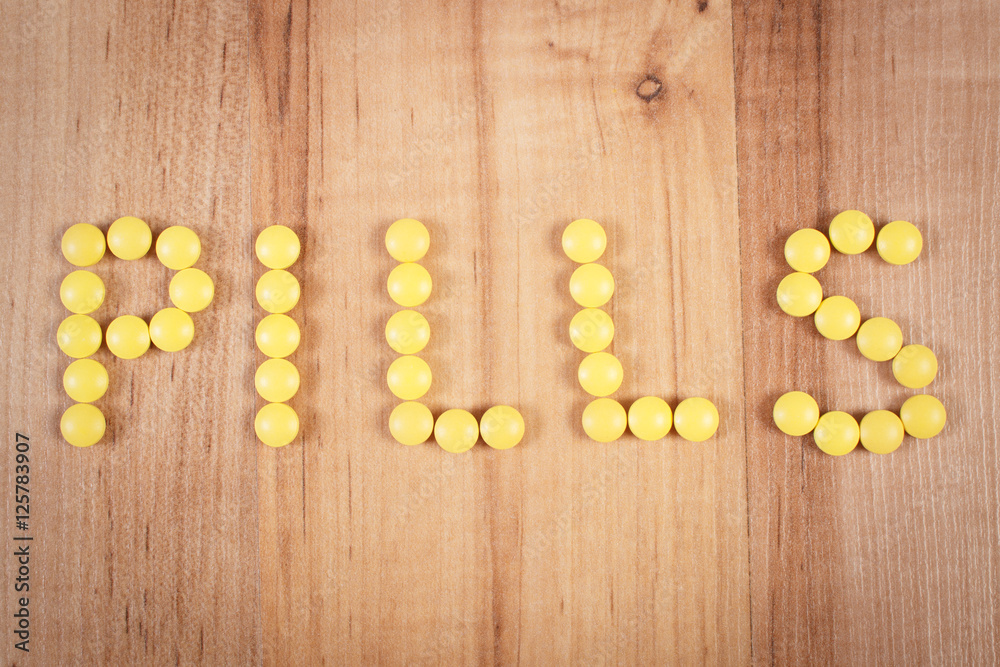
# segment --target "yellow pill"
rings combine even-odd
[[[607,398],[597,398],[585,407],[582,417],[582,426],[587,435],[593,440],[604,443],[615,441],[624,434],[627,424],[627,416],[624,407],[615,400]]]
[[[280,225],[273,225],[263,229],[257,237],[255,244],[255,252],[258,259],[263,265],[270,269],[285,269],[292,265],[299,257],[301,247],[299,239],[293,230],[286,226]]]
[[[63,437],[68,443],[76,447],[88,447],[94,445],[102,439],[106,430],[106,421],[102,412],[95,406],[85,403],[78,403],[69,407],[62,416],[60,426]]]
[[[579,349],[585,352],[591,353],[603,351],[612,341],[614,334],[614,327],[612,319],[605,311],[595,308],[585,308],[577,313],[571,320],[569,330],[571,341]]]
[[[840,456],[848,453],[857,447],[860,437],[860,429],[857,421],[848,413],[837,411],[832,411],[822,415],[819,420],[814,431],[814,440],[821,451],[829,455]]]
[[[85,314],[93,312],[102,304],[105,297],[105,286],[100,277],[90,271],[76,270],[67,275],[62,282],[60,288],[60,297],[63,304],[69,311],[79,314]]]
[[[578,371],[578,379],[583,389],[592,395],[600,397],[607,396],[615,392],[620,386],[623,380],[623,369],[621,363],[611,354],[604,352],[598,352],[589,355],[581,362]]]
[[[434,428],[435,440],[442,449],[451,453],[461,453],[473,448],[479,436],[479,424],[473,415],[467,411],[459,409],[450,409],[441,414],[437,419]]]
[[[397,358],[390,364],[387,374],[387,384],[394,395],[403,400],[410,401],[420,398],[429,391],[432,381],[432,375],[430,367],[423,359],[410,355]]]
[[[794,436],[802,436],[813,431],[816,426],[820,416],[819,408],[815,399],[808,394],[800,391],[792,391],[781,396],[775,403],[773,410],[773,418],[776,425],[783,433]]]
[[[859,309],[853,301],[846,297],[840,296],[832,296],[823,300],[814,316],[815,327],[825,337],[832,340],[844,340],[852,336],[858,330],[861,318]]]
[[[70,357],[77,358],[87,357],[95,353],[100,347],[102,339],[102,331],[100,325],[88,315],[74,314],[64,319],[57,330],[57,343],[61,350]]]
[[[833,247],[842,253],[851,255],[863,252],[870,247],[875,237],[874,226],[870,217],[862,212],[854,210],[849,210],[838,214],[831,222],[829,230],[829,237]]]
[[[62,237],[61,248],[64,256],[73,266],[85,267],[94,265],[104,256],[106,245],[104,233],[94,225],[83,223],[77,223],[68,228]]]
[[[78,359],[70,364],[65,370],[63,378],[64,389],[70,398],[79,403],[91,403],[101,398],[106,392],[109,385],[109,376],[103,365],[92,359]]]
[[[398,265],[390,272],[387,282],[387,290],[393,301],[402,306],[407,308],[421,305],[429,298],[432,288],[431,276],[424,267],[415,263],[403,263]]]
[[[777,291],[777,301],[780,308],[786,313],[793,316],[800,317],[811,315],[816,312],[822,301],[823,290],[820,284],[814,276],[806,273],[797,272],[788,275],[780,281]]]
[[[139,357],[147,351],[150,345],[150,334],[148,325],[144,320],[136,316],[127,315],[116,318],[108,325],[106,333],[106,342],[109,350],[118,357],[124,359],[133,359]]]
[[[298,391],[300,384],[300,375],[295,365],[285,359],[272,358],[265,361],[259,366],[255,374],[255,386],[258,393],[265,400],[272,403],[282,403],[291,399]]]
[[[269,270],[262,275],[256,284],[256,298],[260,306],[269,313],[283,314],[289,311],[298,303],[300,296],[300,284],[294,275],[284,270]]]
[[[606,248],[607,240],[606,233],[600,224],[590,219],[578,219],[569,224],[564,231],[562,237],[562,246],[567,256],[575,262],[583,264],[593,262],[600,258]]]
[[[793,233],[786,241],[784,248],[784,255],[788,264],[797,272],[813,273],[823,268],[828,262],[831,250],[829,241],[823,233],[816,229],[802,229]]]
[[[181,226],[171,226],[159,234],[155,246],[155,251],[158,258],[163,265],[172,270],[179,270],[191,267],[200,258],[201,244],[198,235],[191,229]]]
[[[391,435],[399,442],[404,445],[411,446],[423,443],[430,437],[434,427],[434,418],[429,408],[419,402],[404,402],[395,407],[392,411],[389,418],[389,427]]]
[[[879,255],[886,261],[895,265],[904,265],[913,261],[920,255],[922,248],[922,235],[917,227],[906,221],[893,221],[883,227],[879,232],[876,244]]]
[[[152,244],[152,233],[148,225],[140,219],[132,216],[125,216],[114,221],[109,228],[107,234],[107,244],[112,253],[120,259],[131,260],[139,259],[147,254]]]
[[[429,343],[430,333],[429,323],[423,315],[413,310],[402,310],[393,314],[387,322],[385,329],[385,337],[390,347],[399,354],[414,354],[421,351]]]
[[[573,299],[581,306],[589,308],[597,308],[608,302],[614,293],[615,284],[611,272],[604,266],[592,263],[587,263],[577,268],[572,275],[570,281],[570,292]]]
[[[630,431],[640,439],[648,441],[658,440],[666,436],[672,427],[672,411],[668,404],[662,399],[658,397],[647,396],[637,400],[629,407],[627,419]]]
[[[422,223],[414,219],[400,219],[393,223],[388,229],[385,236],[385,245],[390,255],[398,262],[416,262],[425,256],[429,249],[430,239],[428,230]]]
[[[939,434],[946,424],[946,412],[942,403],[935,397],[928,395],[915,395],[905,401],[900,410],[900,417],[907,434],[919,439],[926,439],[931,438]]]
[[[485,412],[480,420],[480,432],[485,443],[493,449],[504,450],[514,447],[522,440],[525,430],[525,426],[522,416],[515,408],[504,405],[498,405],[490,408]]]
[[[936,357],[930,349],[922,345],[912,344],[902,348],[893,360],[892,369],[896,380],[905,387],[912,389],[921,389],[930,384],[936,377],[938,366]]]
[[[901,329],[895,322],[887,318],[878,317],[869,319],[862,323],[857,332],[857,345],[860,351],[866,358],[876,361],[888,361],[897,355],[902,346],[903,338]]]
[[[209,305],[214,297],[214,285],[212,279],[204,272],[195,268],[189,268],[179,271],[171,280],[169,286],[169,295],[172,303],[178,308],[189,313],[201,311]]]
[[[886,454],[895,451],[903,441],[904,435],[904,427],[902,421],[895,413],[885,410],[878,410],[865,414],[860,423],[860,441],[863,447],[869,451],[879,454]]]
[[[176,308],[165,308],[154,314],[149,323],[149,334],[151,342],[158,348],[164,351],[171,352],[179,351],[186,348],[192,341],[194,336],[194,323],[191,317],[185,312]]]
[[[298,416],[292,408],[283,403],[269,403],[261,408],[258,412],[255,419],[255,431],[258,437],[264,444],[275,448],[284,446],[292,442],[298,434],[299,428],[299,421]]]
[[[701,442],[711,437],[716,433],[719,423],[719,414],[713,403],[704,398],[695,397],[682,400],[674,412],[674,427],[678,434],[686,440],[694,442]]]
[[[283,358],[288,356],[296,350],[300,342],[300,330],[296,322],[285,314],[270,314],[262,319],[257,325],[255,333],[256,344],[262,353],[271,358]]]

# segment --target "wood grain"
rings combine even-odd
[[[4,387],[0,418],[9,447],[4,452],[4,553],[13,553],[14,431],[27,434],[32,442],[30,655],[14,650],[10,625],[15,606],[13,557],[4,557],[2,661],[40,664],[150,664],[211,662],[252,663],[261,657],[257,604],[256,443],[246,417],[252,410],[251,310],[246,11],[242,2],[204,4],[200,2],[97,4],[83,12],[69,2],[2,3],[0,138],[6,150],[0,169],[0,255],[7,294],[1,338]],[[109,369],[112,388],[98,403],[110,423],[104,442],[84,451],[67,446],[59,434],[59,415],[71,404],[60,382],[68,361],[55,344],[56,327],[67,314],[58,297],[59,283],[71,268],[59,251],[61,232],[78,221],[106,226],[124,213],[144,217],[156,232],[172,224],[187,224],[201,235],[204,257],[197,263],[216,279],[215,304],[195,316],[196,342],[187,350],[173,355],[153,350],[135,361],[114,360],[105,349],[97,356]],[[154,257],[128,263],[109,256],[95,267],[109,289],[106,302],[95,314],[102,326],[121,313],[148,317],[166,305],[169,273]]]
[[[945,6],[922,0],[899,3],[705,1],[316,3],[309,0],[91,3],[85,13],[67,1],[0,2],[0,141],[0,271],[8,288],[1,333],[4,437],[27,432],[32,441],[32,654],[0,642],[4,664],[451,664],[900,663],[997,664],[1000,651],[1000,467],[997,437],[997,231],[1000,172],[1000,8],[987,0]],[[67,361],[53,341],[65,312],[55,295],[69,266],[59,255],[59,235],[75,221],[106,225],[124,213],[197,229],[218,294],[189,350],[123,362],[100,350],[113,386],[99,404],[110,421],[106,441],[83,452],[62,443],[57,420],[69,403],[59,382]],[[826,290],[855,298],[865,316],[892,316],[908,337],[937,351],[942,371],[929,389],[949,407],[949,427],[934,441],[908,441],[892,456],[825,457],[808,438],[784,438],[770,424],[772,401],[791,387],[813,392],[826,410],[897,409],[906,396],[887,370],[779,312],[774,301],[786,235],[856,206],[882,222],[908,218],[925,231],[925,254],[910,267],[889,267],[875,255],[835,256],[819,276]],[[595,217],[609,230],[607,264],[616,276],[614,352],[627,370],[618,398],[709,396],[721,409],[720,435],[706,443],[591,443],[578,424],[586,400],[574,377],[581,355],[568,341],[570,263],[558,247],[561,228],[575,217]],[[381,241],[387,225],[407,215],[429,226],[434,294],[422,310],[431,321],[432,410],[515,404],[528,422],[523,445],[501,453],[480,444],[465,455],[449,456],[432,444],[405,449],[389,438],[384,322],[394,310],[383,285],[392,264]],[[292,358],[302,372],[300,441],[276,451],[253,436],[256,303],[253,236],[275,222],[294,227],[304,242],[300,263],[302,346]],[[110,288],[98,321],[164,308],[169,273],[153,259],[128,263],[108,258],[96,268]],[[13,465],[7,466],[3,539],[13,544]],[[0,602],[13,614],[15,561],[6,556]]]
[[[282,220],[301,225],[307,248],[302,264],[304,341],[295,359],[306,372],[306,389],[296,400],[304,414],[304,445],[260,453],[262,599],[266,660],[347,663],[499,663],[712,661],[746,663],[749,644],[739,293],[730,15],[724,3],[700,12],[696,3],[618,3],[606,6],[528,2],[444,5],[427,2],[388,6],[252,3],[251,102],[255,227]],[[707,444],[622,442],[608,447],[589,442],[578,423],[585,400],[573,377],[581,356],[568,342],[570,264],[558,247],[562,227],[581,215],[603,221],[611,239],[607,260],[620,285],[612,306],[619,332],[613,349],[628,369],[623,401],[651,393],[669,398],[709,395],[725,415],[720,437]],[[521,447],[502,453],[480,446],[463,456],[446,456],[434,444],[402,449],[386,432],[392,401],[383,378],[392,356],[381,331],[394,308],[383,290],[392,263],[381,242],[388,223],[403,216],[417,217],[430,227],[433,248],[425,261],[436,288],[425,308],[434,335],[425,355],[436,376],[428,401],[434,411],[461,406],[478,414],[496,402],[519,406],[529,431]],[[660,93],[646,101],[635,92],[647,76],[661,81]]]
[[[753,655],[760,663],[996,664],[1000,645],[997,401],[998,307],[993,294],[999,265],[994,252],[1000,154],[997,150],[1000,91],[996,55],[1000,37],[997,5],[985,1],[946,6],[930,2],[871,4],[850,0],[836,3],[736,2],[735,38],[750,511]],[[950,418],[945,432],[931,441],[908,440],[890,457],[857,452],[837,460],[819,453],[809,438],[780,437],[769,420],[774,398],[793,387],[814,393],[823,409],[841,409],[859,416],[875,408],[897,409],[910,392],[895,383],[888,366],[863,359],[852,342],[823,341],[809,320],[794,321],[776,309],[773,289],[787,270],[780,251],[787,235],[799,227],[825,228],[833,214],[850,207],[868,211],[879,225],[897,219],[912,220],[925,234],[924,254],[910,267],[889,267],[873,251],[857,257],[836,256],[818,276],[828,294],[842,293],[856,300],[864,317],[880,315],[899,321],[907,341],[931,346],[942,362],[938,378],[926,391],[943,399]]]

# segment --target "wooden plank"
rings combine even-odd
[[[8,620],[0,654],[6,664],[29,657],[38,664],[252,663],[260,660],[255,467],[256,443],[248,417],[252,414],[252,304],[247,116],[247,17],[243,2],[91,3],[84,12],[72,3],[46,0],[38,3],[4,2],[0,67],[0,138],[6,150],[0,169],[0,268],[7,291],[4,326],[0,328],[5,400],[0,406],[7,456],[12,456],[15,431],[29,434],[32,443],[31,514],[31,653],[28,657],[13,649]],[[195,317],[197,337],[190,349],[172,355],[154,350],[134,361],[113,360],[105,349],[97,355],[112,376],[110,392],[98,403],[110,422],[105,441],[85,451],[69,447],[59,435],[59,417],[70,404],[60,381],[68,360],[55,345],[55,330],[66,313],[58,298],[59,283],[70,268],[59,252],[61,233],[72,223],[89,222],[104,228],[123,213],[144,217],[156,231],[176,223],[190,226],[202,236],[203,258],[197,263],[216,279],[216,303]],[[168,272],[153,256],[130,264],[109,256],[95,267],[108,286],[108,299],[96,315],[103,326],[119,313],[146,316],[167,305]],[[1,483],[8,510],[3,525],[4,551],[13,549],[13,469],[12,458]],[[4,558],[3,610],[14,613],[13,558]]]
[[[746,365],[753,653],[756,662],[866,664],[995,664],[1000,646],[1000,576],[997,417],[997,325],[1000,309],[993,295],[999,265],[992,248],[996,240],[1000,95],[997,54],[1000,20],[996,3],[974,2],[952,5],[915,1],[886,5],[849,0],[836,3],[735,3],[736,84]],[[899,321],[908,341],[926,344],[938,354],[942,370],[927,391],[943,399],[951,420],[944,433],[929,442],[909,439],[890,457],[857,452],[839,459],[823,456],[808,438],[782,437],[771,424],[770,409],[777,396],[793,387],[814,393],[824,409],[842,409],[859,416],[874,408],[896,409],[910,393],[895,383],[888,367],[862,359],[852,342],[834,343],[821,339],[809,321],[793,321],[778,310],[772,293],[787,269],[780,253],[785,237],[798,227],[825,227],[834,213],[851,207],[866,210],[880,224],[896,219],[911,220],[924,231],[924,253],[912,266],[891,268],[873,252],[857,257],[835,256],[819,276],[826,290],[855,298],[864,317],[883,315]]]
[[[731,18],[727,2],[579,4],[513,1],[502,4],[251,3],[251,126],[254,227],[279,222],[298,225],[306,245],[299,271],[305,295],[296,312],[306,337],[294,360],[304,372],[304,389],[294,401],[304,420],[304,443],[260,453],[262,601],[266,661],[402,662],[581,662],[748,661],[749,620]],[[610,232],[608,262],[620,284],[611,308],[619,330],[614,349],[628,371],[620,397],[707,395],[723,414],[720,435],[708,443],[591,443],[578,424],[585,399],[574,378],[580,355],[569,343],[566,328],[574,310],[566,286],[572,267],[557,244],[562,226],[581,215],[599,219]],[[436,374],[428,400],[434,411],[512,403],[524,413],[529,432],[520,448],[499,453],[480,445],[464,456],[448,456],[432,444],[405,449],[389,438],[386,421],[393,404],[383,376],[392,357],[381,331],[393,309],[383,284],[393,264],[381,242],[387,224],[404,215],[424,220],[432,232],[432,249],[425,262],[436,283],[425,308],[434,334],[425,356]]]

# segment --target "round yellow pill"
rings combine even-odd
[[[283,403],[269,403],[260,409],[255,418],[255,431],[259,439],[266,445],[273,447],[282,447],[292,442],[298,434],[299,428],[299,421],[298,416],[292,408]]]
[[[573,299],[580,305],[587,308],[597,308],[608,302],[614,293],[615,285],[611,272],[604,266],[592,263],[587,263],[577,268],[572,275],[570,281],[570,292]]]
[[[854,210],[849,210],[836,215],[831,222],[829,230],[829,237],[833,247],[842,253],[851,255],[863,252],[870,247],[875,237],[874,226],[869,216],[862,212]]]
[[[400,219],[393,223],[388,229],[385,236],[385,244],[389,253],[396,261],[405,263],[418,261],[425,256],[429,249],[430,239],[428,230],[422,223],[414,219]]]
[[[713,403],[704,398],[696,397],[682,400],[674,412],[674,427],[678,434],[686,440],[694,442],[701,442],[711,437],[716,433],[719,423],[719,414]]]
[[[102,412],[95,406],[85,403],[78,403],[71,406],[63,413],[60,424],[60,428],[64,439],[70,444],[76,447],[89,447],[99,442],[106,432],[106,421]]]
[[[201,244],[198,235],[191,229],[181,226],[171,226],[159,234],[155,246],[155,251],[158,258],[163,265],[172,270],[181,270],[191,267],[200,258]]]
[[[79,314],[85,314],[93,312],[102,304],[105,297],[105,287],[102,279],[93,272],[82,270],[76,270],[67,275],[63,280],[60,287],[60,298],[63,304],[69,311]]]
[[[920,255],[922,248],[922,235],[917,227],[906,221],[893,221],[883,227],[879,232],[876,244],[879,255],[886,261],[895,265],[904,265],[913,261]]]
[[[255,374],[255,386],[258,393],[265,400],[272,403],[282,403],[291,399],[298,391],[300,384],[300,375],[295,365],[285,359],[272,358],[265,361],[259,366]]]
[[[856,342],[860,352],[867,358],[876,361],[887,361],[895,357],[902,347],[903,338],[901,329],[895,322],[887,318],[878,317],[867,320],[861,324],[857,332]]]
[[[125,315],[114,319],[107,327],[106,336],[106,342],[109,350],[118,357],[124,359],[133,359],[139,357],[147,351],[150,345],[150,334],[148,325],[143,319],[132,315]]]
[[[390,272],[387,282],[387,289],[390,296],[398,305],[408,308],[422,305],[429,297],[432,290],[432,283],[431,276],[423,266],[415,263],[403,263],[398,265]]]
[[[802,229],[793,233],[786,241],[784,248],[784,255],[788,264],[795,272],[813,273],[823,268],[828,262],[831,250],[829,241],[823,233],[816,229]]]
[[[258,259],[263,265],[270,269],[285,269],[292,265],[299,257],[301,247],[299,239],[293,230],[286,226],[280,225],[273,225],[263,229],[257,237],[255,244],[255,252]]]
[[[102,331],[100,325],[88,315],[74,314],[64,319],[57,330],[57,343],[61,350],[70,357],[77,358],[87,357],[95,353],[100,347],[102,339]]]
[[[212,279],[204,272],[195,268],[186,268],[174,275],[169,284],[169,295],[172,303],[178,308],[189,313],[201,311],[209,305],[214,297],[214,285]]]
[[[773,418],[776,425],[783,433],[794,436],[802,436],[813,431],[816,426],[820,416],[819,408],[815,399],[808,394],[800,391],[793,391],[784,394],[776,401],[773,410]]]
[[[194,336],[194,323],[191,317],[185,312],[176,308],[165,308],[154,314],[149,323],[149,334],[151,342],[158,348],[164,351],[171,352],[179,351],[186,348],[192,341]]]
[[[787,275],[779,284],[776,295],[779,307],[786,313],[793,316],[800,317],[811,315],[816,312],[822,301],[823,290],[819,282],[814,276],[807,273],[798,272]]]
[[[861,318],[859,309],[853,301],[846,297],[840,296],[832,296],[824,299],[814,315],[814,320],[817,330],[825,337],[832,340],[844,340],[852,336],[858,330]]]
[[[391,363],[387,372],[387,384],[394,395],[403,400],[410,401],[420,398],[429,391],[432,381],[432,374],[429,365],[421,358],[411,355],[407,355],[398,358]]]
[[[390,347],[399,354],[414,354],[423,350],[429,341],[430,335],[429,323],[423,315],[413,310],[402,310],[393,314],[387,322],[385,329],[385,337]]]
[[[907,434],[919,439],[926,439],[931,438],[939,434],[946,424],[946,412],[942,403],[935,397],[928,395],[915,395],[905,401],[900,410],[900,417]]]
[[[634,401],[628,411],[627,419],[630,430],[637,438],[648,441],[658,440],[666,436],[672,427],[672,411],[667,402],[658,397],[646,396]]]
[[[109,385],[109,376],[103,365],[92,359],[78,359],[70,364],[66,369],[63,376],[63,385],[68,397],[79,403],[91,403],[101,398],[106,392]]]
[[[262,319],[258,324],[255,331],[256,344],[262,353],[271,358],[283,358],[288,356],[296,350],[300,342],[300,330],[296,322],[285,314],[270,314]]]
[[[514,447],[522,440],[525,430],[525,426],[522,416],[515,408],[504,405],[498,405],[490,408],[485,412],[480,420],[480,432],[485,443],[493,449],[504,450]]]
[[[392,411],[389,418],[389,427],[391,435],[399,442],[404,445],[411,446],[423,443],[430,437],[434,427],[434,418],[429,408],[419,402],[404,402],[395,407]]]
[[[461,453],[473,448],[479,436],[479,424],[473,415],[467,411],[459,409],[450,409],[441,414],[437,419],[434,428],[435,440],[442,449],[451,453]]]
[[[131,260],[139,259],[147,254],[152,244],[152,233],[148,225],[140,219],[132,216],[125,216],[114,221],[109,228],[107,234],[107,244],[112,253],[120,259]]]
[[[283,314],[289,311],[298,303],[300,296],[300,284],[294,275],[284,270],[269,270],[262,275],[256,284],[256,298],[260,306],[269,313]]]
[[[624,407],[615,400],[608,398],[597,398],[585,407],[582,417],[582,426],[587,435],[593,440],[604,443],[615,441],[624,434],[627,424],[627,416]]]
[[[569,224],[564,231],[562,237],[562,246],[567,256],[575,262],[583,264],[593,262],[600,258],[606,248],[607,240],[606,234],[601,224],[589,219],[578,219]]]
[[[84,223],[77,223],[68,228],[61,239],[61,248],[64,256],[73,266],[84,267],[95,265],[103,256],[106,248],[105,234],[94,225]]]
[[[614,326],[611,317],[603,310],[596,308],[585,308],[577,313],[570,322],[569,331],[571,341],[579,349],[585,352],[591,353],[603,351],[612,341],[614,336]]]
[[[910,344],[902,348],[893,360],[892,369],[896,380],[905,387],[912,389],[920,389],[926,387],[935,379],[938,368],[938,363],[935,355],[929,348],[918,344]]]
[[[885,410],[878,410],[865,414],[860,423],[860,441],[863,447],[869,451],[879,454],[886,454],[895,451],[903,441],[904,435],[904,427],[902,421],[895,413]]]
[[[860,429],[857,421],[849,414],[839,411],[832,411],[822,415],[819,419],[813,434],[816,443],[820,450],[829,455],[840,456],[848,453],[857,447],[860,437]]]
[[[623,369],[621,363],[611,354],[604,352],[598,352],[587,355],[580,364],[578,371],[578,378],[583,389],[592,395],[600,397],[607,396],[615,392],[620,386],[623,380]]]

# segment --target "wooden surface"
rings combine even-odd
[[[752,636],[755,661],[798,664],[821,660],[839,664],[997,664],[1000,659],[1000,464],[997,443],[998,326],[996,224],[1000,210],[1000,5],[986,1],[947,5],[931,2],[904,2],[884,6],[854,0],[837,3],[738,2],[735,11],[736,74],[747,421]],[[940,373],[926,391],[942,399],[950,417],[945,433],[929,441],[908,440],[891,457],[859,453],[839,459],[824,456],[807,440],[777,434],[768,414],[775,397],[793,387],[814,393],[823,409],[841,409],[859,416],[873,408],[897,409],[912,392],[896,384],[889,366],[863,359],[853,342],[833,343],[820,338],[809,321],[795,321],[772,306],[774,287],[785,271],[780,241],[799,226],[822,226],[840,209],[866,210],[880,225],[896,219],[910,220],[924,230],[924,253],[912,266],[892,267],[873,254],[835,257],[818,276],[826,291],[855,298],[864,317],[886,315],[900,324],[906,340],[927,345],[939,355]]]
[[[255,400],[250,386],[253,311],[251,270],[246,11],[242,2],[216,3],[210,11],[193,5],[115,4],[77,12],[70,3],[4,2],[0,74],[0,135],[6,157],[0,165],[0,254],[7,297],[0,337],[4,398],[0,420],[6,437],[3,608],[3,661],[44,665],[117,663],[152,664],[260,660],[262,637],[258,576],[258,504],[251,416]],[[216,278],[217,296],[212,308],[195,316],[198,343],[175,355],[154,352],[132,361],[114,360],[105,348],[97,356],[109,369],[111,389],[98,403],[110,422],[103,444],[76,451],[60,439],[59,417],[71,403],[60,382],[68,361],[55,344],[55,330],[67,313],[58,298],[59,284],[70,268],[59,252],[61,232],[77,221],[106,226],[126,209],[147,220],[156,231],[175,223],[195,227],[204,242],[200,266]],[[28,434],[32,444],[31,525],[31,652],[27,656],[13,649],[14,577],[14,494],[14,433]],[[109,293],[95,316],[103,326],[120,313],[148,317],[168,304],[169,272],[154,258],[128,263],[111,258],[96,265]]]
[[[2,2],[0,129],[6,158],[0,165],[0,266],[9,296],[0,335],[5,392],[0,417],[9,443],[4,540],[13,545],[14,433],[27,433],[32,442],[32,653],[15,651],[6,626],[0,652],[6,664],[437,664],[894,663],[997,664],[1000,647],[1000,513],[998,509],[996,231],[1000,177],[1000,6],[981,0],[946,8],[934,3],[653,2],[355,3],[105,3],[84,13],[65,1]],[[72,450],[58,435],[66,360],[53,341],[64,312],[56,291],[69,267],[59,254],[59,236],[72,222],[107,224],[124,213],[197,229],[218,292],[189,350],[121,362],[102,350],[113,384],[100,406],[109,419],[109,438],[89,450]],[[874,254],[834,258],[820,276],[826,290],[854,297],[865,316],[892,316],[908,337],[937,351],[942,371],[930,390],[949,407],[949,426],[933,441],[908,441],[892,456],[825,457],[808,438],[784,438],[769,421],[773,398],[792,387],[811,391],[826,410],[896,409],[906,396],[888,370],[777,311],[772,291],[786,271],[780,249],[786,234],[856,206],[880,222],[908,218],[925,231],[925,254],[911,267],[889,267]],[[561,227],[581,215],[605,224],[617,291],[610,305],[626,379],[618,398],[709,396],[723,414],[719,435],[706,443],[591,443],[578,424],[586,398],[573,378],[581,355],[568,341],[570,263],[558,248]],[[381,242],[386,226],[403,215],[423,219],[432,233],[429,361],[436,377],[428,401],[433,410],[516,404],[528,425],[520,448],[448,456],[433,444],[404,449],[388,436],[384,322],[394,309],[383,288],[392,263]],[[302,418],[302,441],[275,451],[253,436],[256,304],[253,236],[275,222],[292,226],[301,236],[302,346],[293,357],[305,381],[292,403]],[[110,288],[98,321],[164,308],[169,273],[152,258],[139,262],[104,261],[96,267]],[[4,618],[13,613],[16,562],[3,558]]]

